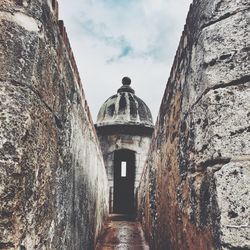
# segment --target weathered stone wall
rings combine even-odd
[[[130,150],[135,152],[135,194],[138,187],[147,156],[148,151],[151,140],[151,137],[148,135],[131,135],[119,133],[117,135],[115,132],[115,127],[114,129],[114,133],[107,135],[99,133],[98,132],[98,136],[103,154],[106,169],[108,177],[110,192],[109,191],[110,198],[109,196],[110,202],[110,212],[113,212],[114,188],[114,155],[115,151],[119,150],[124,149]]]
[[[146,166],[141,180],[138,198],[139,202],[139,216],[151,245],[152,249],[249,249],[250,245],[250,142],[250,36],[250,0],[233,1],[229,0],[195,0],[190,9],[185,27],[162,102]]]
[[[74,59],[63,24],[57,20],[57,2],[49,0],[34,0],[30,1],[22,0],[1,0],[0,7],[0,58],[1,62],[0,81],[0,249],[93,249],[97,237],[108,210],[108,183],[103,161],[92,121],[89,112]]]

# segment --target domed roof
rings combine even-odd
[[[130,87],[131,81],[129,77],[123,77],[122,82],[123,86],[118,89],[117,94],[112,96],[105,101],[100,110],[98,114],[96,126],[98,127],[110,125],[138,125],[148,127],[153,127],[153,122],[151,113],[147,105],[139,98],[135,95],[135,91]]]

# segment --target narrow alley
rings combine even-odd
[[[125,216],[119,215],[111,215],[98,241],[97,245],[96,250],[114,250],[112,249],[119,250],[149,250],[149,247],[145,239],[140,223],[132,219]]]
[[[0,249],[11,250],[233,250],[250,250],[250,55],[250,0],[193,0],[180,38],[176,41],[170,33],[185,18],[181,6],[192,0],[140,1],[29,0],[0,0]],[[69,14],[73,29],[66,30],[67,20],[60,20],[64,12]],[[59,12],[59,2],[66,4],[64,11]],[[93,77],[93,81],[87,77],[88,71]],[[133,20],[133,15],[144,20]],[[107,23],[116,29],[108,29]],[[94,104],[88,99],[92,96]],[[97,60],[97,55],[104,58]],[[90,7],[84,8],[86,2]],[[81,52],[76,53],[78,47]]]

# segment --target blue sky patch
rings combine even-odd
[[[122,47],[121,52],[118,56],[115,56],[107,60],[107,63],[113,63],[118,61],[124,58],[129,56],[133,53],[133,49],[132,47],[128,45],[129,46]]]

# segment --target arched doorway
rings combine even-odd
[[[125,214],[132,214],[135,212],[134,197],[135,174],[135,151],[127,150],[119,150],[114,152],[114,200],[113,207],[114,213]]]

